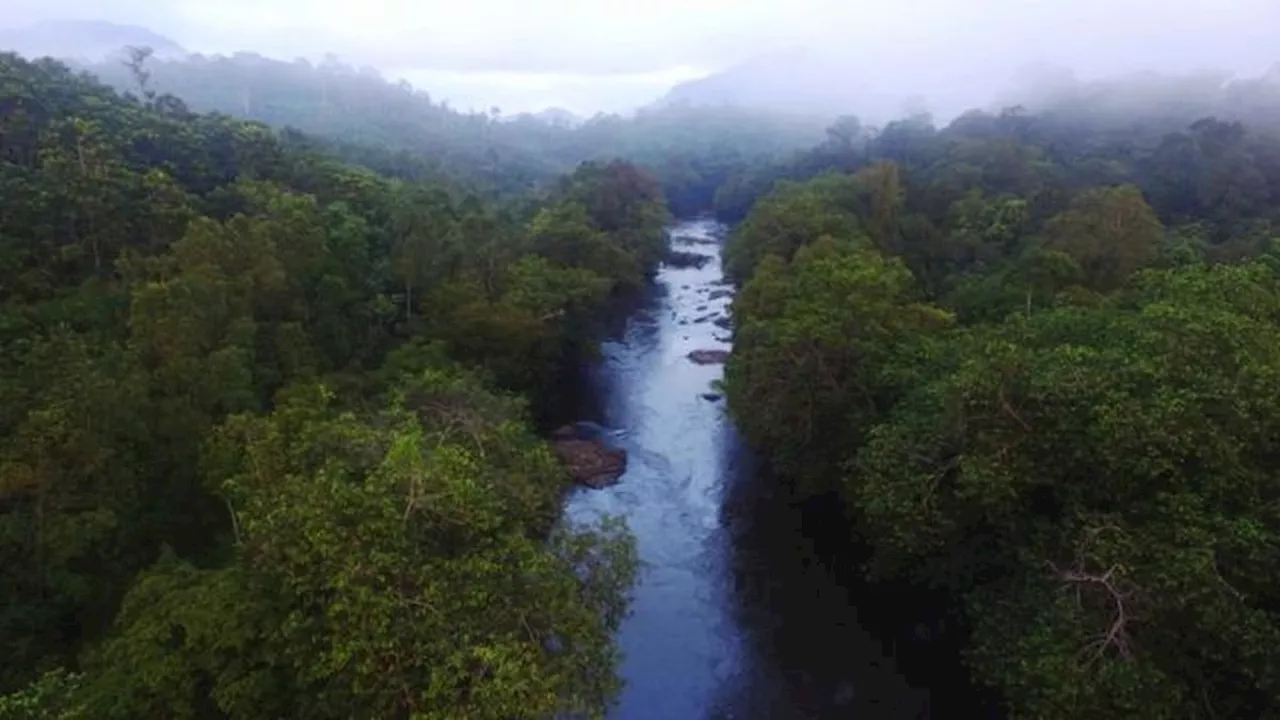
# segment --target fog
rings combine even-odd
[[[1274,39],[1280,31],[1280,3],[1275,0],[900,0],[892,3],[843,0],[651,0],[645,3],[605,3],[589,0],[471,0],[463,3],[428,0],[112,0],[7,0],[3,24],[12,27],[61,18],[97,19],[142,26],[168,37],[191,52],[220,53],[249,50],[284,59],[335,54],[351,63],[373,65],[389,77],[406,79],[461,108],[499,107],[511,113],[560,105],[576,112],[621,111],[651,103],[680,82],[738,68],[715,90],[729,100],[778,103],[823,112],[852,103],[874,115],[901,108],[907,98],[918,97],[940,118],[993,100],[1019,68],[1035,63],[1071,67],[1081,79],[1142,70],[1177,72],[1211,67],[1245,75],[1258,74],[1280,59]]]

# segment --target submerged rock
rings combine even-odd
[[[727,350],[709,349],[700,349],[690,352],[687,356],[690,360],[699,365],[717,364],[722,364],[726,362],[730,354]]]
[[[715,320],[714,324],[721,329],[730,330],[732,329],[732,320],[727,317],[720,317]]]
[[[719,393],[708,392],[702,394],[702,398],[714,402],[718,401],[723,397]]]
[[[677,243],[691,245],[714,245],[718,243],[717,239],[713,237],[708,237],[692,235],[675,235],[672,242]]]
[[[730,297],[734,294],[729,290],[720,289],[722,290],[716,290],[712,292],[708,295],[708,300],[715,300]]]
[[[577,437],[572,427],[567,426],[556,431],[551,442],[553,452],[566,468],[576,483],[595,489],[600,489],[615,484],[626,470],[627,464],[627,455],[626,450],[611,448],[599,439],[582,439]],[[567,428],[570,434],[567,436],[561,435]]]
[[[666,265],[678,268],[700,268],[711,261],[712,257],[708,255],[673,250],[668,253],[664,261]]]
[[[701,316],[692,321],[696,324],[704,323],[712,319],[715,315],[707,315]]]

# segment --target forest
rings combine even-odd
[[[1236,81],[1149,77],[1067,85],[999,111],[973,110],[940,127],[924,114],[871,128],[851,114],[830,122],[724,107],[675,106],[569,124],[457,112],[419,91],[340,64],[285,63],[249,55],[159,61],[138,49],[127,62],[79,72],[57,61],[0,54],[0,649],[0,718],[602,718],[620,686],[616,637],[638,569],[633,537],[613,519],[577,528],[557,521],[570,481],[543,439],[565,368],[593,357],[605,324],[665,259],[668,220],[705,211],[735,225],[722,252],[738,293],[725,387],[730,415],[777,481],[840,508],[869,586],[940,593],[964,632],[964,670],[1012,718],[1264,718],[1280,709],[1280,134],[1280,76]]]
[[[397,180],[333,159],[257,123],[193,113],[174,95],[124,96],[51,60],[31,61],[0,54],[0,572],[1,717],[342,717],[499,718],[601,713],[617,684],[613,639],[636,567],[630,537],[615,523],[569,528],[556,522],[568,479],[539,435],[534,418],[559,366],[589,350],[612,299],[643,282],[663,253],[667,213],[657,181],[625,162],[587,163],[536,195],[491,203],[450,184]]]
[[[647,108],[630,118],[601,113],[578,124],[547,119],[525,113],[505,117],[497,106],[486,112],[461,112],[406,83],[387,80],[374,68],[353,66],[331,56],[316,64],[306,60],[285,62],[249,52],[226,56],[195,55],[182,60],[154,58],[146,48],[137,48],[131,62],[103,61],[83,67],[122,92],[138,92],[139,68],[151,91],[179,96],[193,111],[222,113],[306,132],[330,154],[397,177],[444,179],[487,196],[516,194],[553,181],[585,161],[625,157],[655,175],[667,190],[674,213],[688,216],[710,207],[716,190],[736,167],[766,161],[813,145],[823,137],[825,119],[729,107],[693,107],[686,105]]]
[[[766,166],[743,169],[716,194],[720,214],[743,217],[725,249],[726,265],[743,287],[734,304],[735,348],[726,372],[730,406],[739,427],[768,458],[780,480],[843,508],[853,544],[868,549],[863,571],[873,587],[902,586],[942,593],[965,631],[963,660],[975,683],[994,692],[1009,718],[1274,718],[1280,705],[1280,218],[1280,77],[1226,87],[1167,82],[1163,90],[1178,108],[1131,101],[1156,96],[1149,80],[1088,88],[1041,108],[968,113],[939,129],[926,117],[907,118],[876,130],[844,117],[821,147]]]

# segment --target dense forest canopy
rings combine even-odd
[[[1150,77],[1068,86],[1033,109],[965,113],[942,129],[920,116],[870,130],[850,116],[831,127],[827,142],[790,160],[744,171],[719,190],[716,207],[725,217],[743,217],[725,250],[728,269],[744,286],[734,304],[735,350],[727,369],[728,397],[737,423],[786,483],[845,508],[854,542],[869,548],[868,579],[944,591],[967,630],[966,664],[976,682],[995,691],[1012,717],[1274,717],[1280,701],[1280,453],[1280,133],[1280,84],[1275,76],[1233,83],[1177,81]]]
[[[983,189],[1027,195],[1041,190],[1025,183],[1041,183],[1049,193],[1057,184],[1076,188],[1100,183],[1115,184],[1140,179],[1136,173],[1165,172],[1168,184],[1200,182],[1209,175],[1201,168],[1173,163],[1208,162],[1205,153],[1225,152],[1211,144],[1230,140],[1227,135],[1247,130],[1254,136],[1274,136],[1280,117],[1280,72],[1273,71],[1258,77],[1235,78],[1208,72],[1186,76],[1149,73],[1082,82],[1064,71],[1041,69],[1027,72],[1007,94],[1004,106],[966,111],[940,127],[928,113],[915,114],[878,126],[862,123],[855,114],[845,115],[829,125],[824,142],[815,147],[736,172],[717,192],[714,209],[721,218],[735,222],[744,218],[753,201],[780,180],[807,180],[827,170],[855,171],[873,159],[890,160],[902,167],[915,169],[938,163],[943,153],[952,153],[948,176],[936,179],[958,187],[982,173],[992,176]],[[1250,164],[1274,163],[1273,147],[1252,136]],[[1244,168],[1236,183],[1254,184],[1253,175]],[[1176,147],[1200,138],[1206,142],[1196,149]],[[1217,129],[1226,134],[1214,139],[1207,136]]]
[[[615,524],[566,528],[557,521],[567,477],[536,433],[531,418],[559,366],[589,350],[611,297],[643,282],[663,253],[667,212],[656,180],[625,162],[586,163],[535,197],[498,205],[442,182],[405,182],[335,160],[260,124],[193,112],[170,94],[126,97],[51,60],[31,62],[8,53],[0,57],[0,582],[3,589],[0,717],[510,717],[602,712],[616,688],[614,637],[635,567],[629,535]]]
[[[874,128],[851,114],[826,123],[736,109],[675,104],[581,123],[455,111],[424,93],[334,61],[285,63],[249,54],[162,60],[143,51],[81,75],[56,62],[0,54],[0,573],[1,717],[548,717],[603,714],[618,686],[615,636],[637,568],[631,536],[615,522],[568,528],[558,521],[567,479],[537,432],[561,367],[590,355],[613,300],[642,287],[664,256],[668,217],[711,210],[736,226],[724,250],[727,273],[740,285],[725,387],[733,419],[783,483],[842,508],[871,582],[943,591],[965,630],[967,671],[1015,718],[1275,717],[1280,692],[1280,117],[1280,78],[1136,76],[1090,83],[1055,74],[996,110],[971,110],[940,126],[920,113]]]

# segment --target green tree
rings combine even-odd
[[[1280,545],[1271,442],[1280,414],[1269,388],[1280,375],[1280,298],[1273,275],[1261,265],[1150,272],[1138,276],[1136,287],[1098,308],[1064,308],[1010,319],[1004,325],[958,334],[931,381],[916,388],[875,431],[848,476],[849,492],[877,549],[873,569],[881,577],[906,577],[950,588],[965,600],[976,636],[968,657],[978,679],[999,688],[1017,717],[1081,717],[1255,716],[1276,703],[1276,642],[1280,637],[1272,558]]]
[[[1155,213],[1143,198],[1140,190],[1132,186],[1090,190],[1074,201],[1070,209],[1051,219],[1045,226],[1045,242],[1048,247],[1065,253],[1074,259],[1080,267],[1086,285],[1094,289],[1108,290],[1117,289],[1133,272],[1155,261],[1164,230]]]
[[[898,391],[888,371],[896,345],[934,328],[945,327],[950,320],[946,311],[915,301],[912,275],[898,259],[887,259],[866,242],[824,238],[800,250],[789,265],[775,256],[767,257],[733,304],[738,326],[734,352],[725,372],[732,415],[754,445],[768,451],[775,466],[789,479],[800,481],[809,491],[823,491],[832,473],[892,402]]]
[[[824,236],[851,237],[857,234],[859,223],[853,209],[856,187],[850,177],[832,174],[805,184],[783,182],[753,206],[747,218],[734,232],[724,251],[727,272],[736,280],[745,281],[767,255],[775,255],[787,261],[803,246]]]
[[[519,407],[465,378],[436,370],[412,379],[398,391],[398,408],[367,419],[332,409],[331,394],[315,384],[291,387],[271,417],[236,416],[223,425],[207,449],[209,480],[227,500],[227,519],[235,540],[235,561],[221,570],[204,571],[168,558],[141,579],[124,603],[117,633],[87,664],[93,678],[82,695],[98,717],[194,716],[211,709],[237,718],[272,714],[329,717],[505,717],[576,712],[599,717],[617,686],[612,671],[617,658],[610,634],[621,620],[635,561],[626,535],[614,526],[556,531],[544,542],[534,532],[549,529],[565,477],[546,448],[526,431]]]

